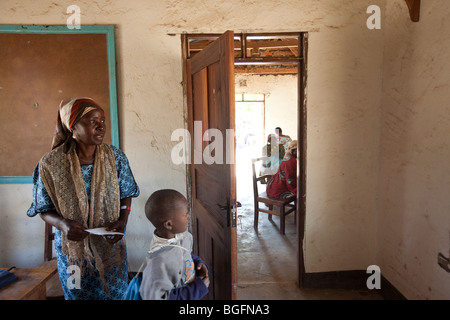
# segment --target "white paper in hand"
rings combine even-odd
[[[122,235],[124,234],[120,232],[108,231],[105,228],[101,227],[102,228],[97,228],[87,229],[84,231],[91,233],[91,234],[100,235]]]

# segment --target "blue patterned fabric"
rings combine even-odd
[[[76,283],[75,278],[77,276],[74,269],[69,268],[68,257],[62,251],[61,231],[56,228],[55,235],[55,250],[57,257],[57,265],[60,279],[64,294],[65,300],[121,300],[127,289],[128,283],[119,279],[128,279],[128,268],[126,260],[122,261],[121,267],[115,267],[109,272],[105,274],[105,280],[109,287],[105,289],[101,283],[98,271],[95,269],[93,274],[88,274],[81,276],[80,283]],[[95,262],[91,261],[94,265],[95,268]]]
[[[75,275],[68,265],[68,258],[62,251],[61,230],[55,229],[55,251],[57,256],[57,260],[59,275],[66,300],[121,300],[129,284],[125,281],[119,281],[118,279],[127,279],[127,275],[128,269],[126,260],[123,261],[121,266],[113,268],[109,273],[105,274],[105,278],[108,285],[106,289],[102,286],[97,270],[92,274],[82,275],[80,284],[73,282]],[[139,196],[140,191],[138,186],[134,179],[127,157],[121,150],[111,145],[115,158],[118,179],[121,199],[129,197],[135,197]],[[40,213],[55,210],[54,206],[39,175],[38,164],[33,172],[33,201],[27,213],[28,216],[33,217]],[[93,164],[80,166],[88,197],[90,196],[91,180],[93,169]],[[121,277],[119,274],[126,275]]]

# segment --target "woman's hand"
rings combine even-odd
[[[58,227],[67,238],[68,240],[77,241],[82,241],[89,233],[85,230],[86,228],[80,223],[76,221],[67,219],[62,219],[60,222]]]
[[[124,233],[126,225],[126,221],[123,220],[125,219],[119,219],[119,220],[105,227],[107,231],[119,232]],[[104,237],[106,239],[108,243],[113,244],[122,239],[124,237],[121,235],[108,235]]]
[[[77,241],[82,241],[89,233],[84,229],[86,229],[82,224],[78,222],[73,220],[65,219],[59,215],[54,211],[47,211],[49,212],[40,213],[41,218],[47,223],[57,228],[66,236],[68,240]]]

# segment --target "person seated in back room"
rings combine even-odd
[[[272,177],[269,181],[266,188],[266,192],[268,196],[274,198],[285,199],[297,194],[297,140],[293,140],[290,144],[286,152],[286,154],[277,171]]]

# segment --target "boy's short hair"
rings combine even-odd
[[[169,189],[160,189],[162,190],[155,191],[148,199],[145,205],[145,215],[156,228],[160,228],[163,222],[171,218],[175,210],[182,204],[187,203],[186,198],[179,192],[175,190]]]

